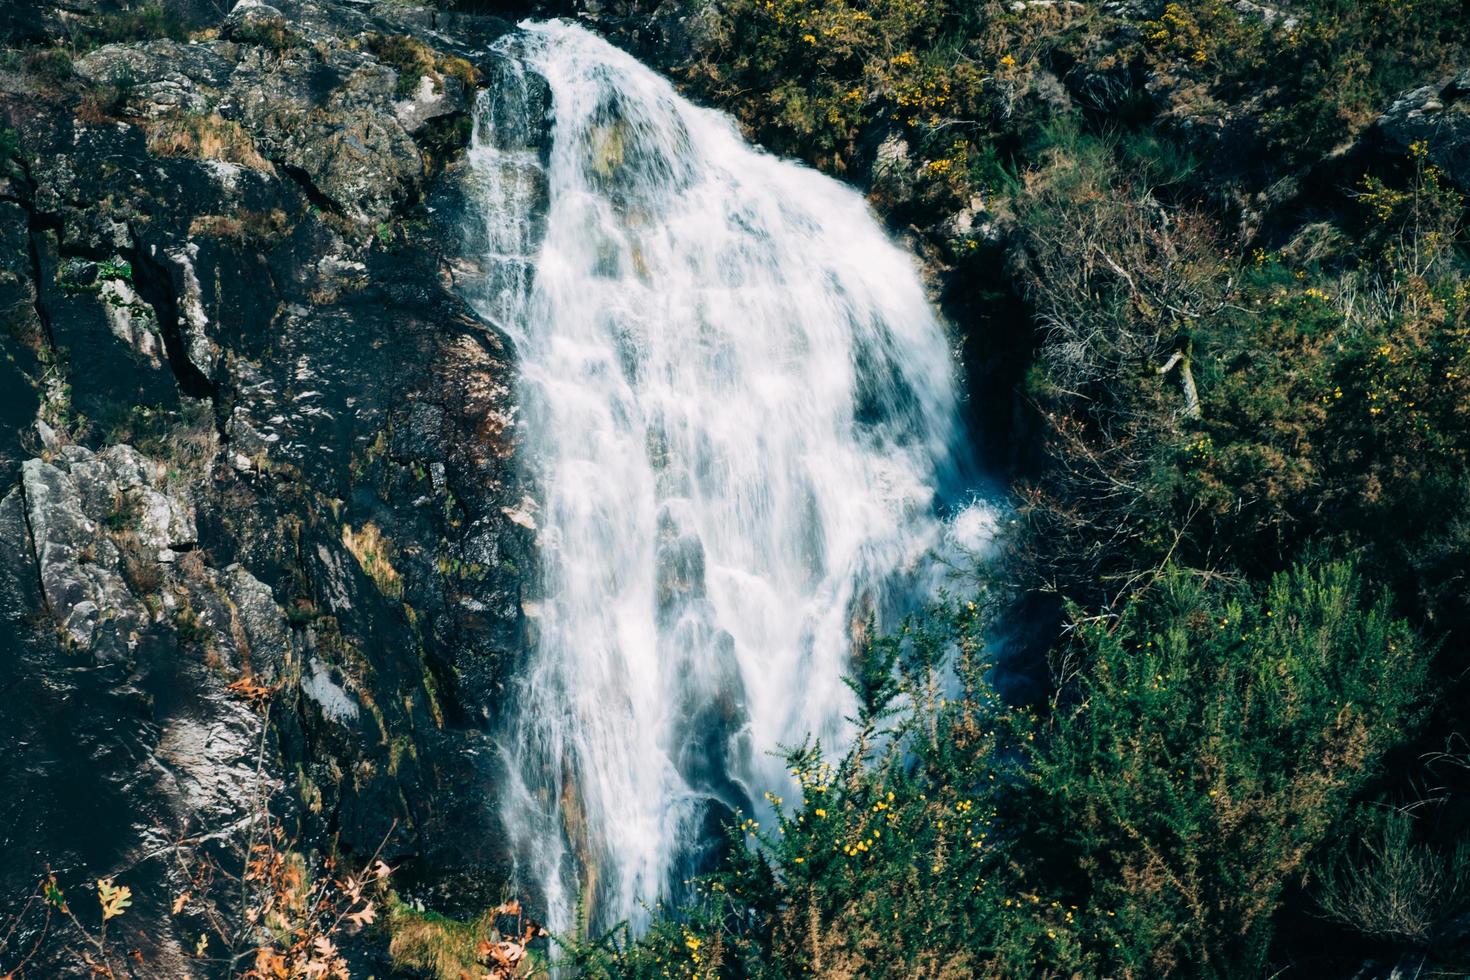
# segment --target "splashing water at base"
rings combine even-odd
[[[830,179],[746,146],[727,117],[685,102],[661,77],[578,26],[531,23],[501,45],[507,60],[478,108],[471,158],[480,193],[485,276],[470,292],[481,313],[503,325],[518,347],[525,447],[540,500],[536,518],[544,600],[533,610],[538,637],[503,739],[512,778],[504,815],[520,872],[545,900],[554,929],[567,929],[579,904],[594,926],[630,919],[710,861],[721,822],[736,812],[761,813],[763,791],[785,792],[790,779],[775,751],[811,735],[840,748],[852,702],[844,682],[862,623],[920,597],[933,581],[928,555],[948,537],[937,516],[937,488],[949,481],[958,405],[951,356],[910,257],[887,239],[858,194]],[[550,143],[537,135],[551,113]]]

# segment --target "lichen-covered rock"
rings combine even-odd
[[[82,492],[69,472],[71,462],[85,462],[92,457],[81,447],[69,446],[57,466],[35,458],[22,466],[22,488],[46,607],[62,630],[68,643],[102,660],[123,660],[136,643],[138,631],[148,619],[147,611],[126,586],[120,571],[120,554],[115,544],[84,510]]]
[[[219,577],[220,586],[229,599],[234,614],[231,621],[232,633],[241,662],[241,669],[246,670],[266,684],[274,684],[282,680],[294,662],[291,630],[270,588],[238,563],[221,570]]]
[[[74,69],[80,77],[98,86],[117,85],[122,89],[122,109],[132,116],[151,119],[175,112],[208,112],[212,96],[228,84],[235,66],[225,46],[205,43],[186,43],[162,39],[139,44],[108,44],[75,61]]]
[[[77,74],[97,86],[117,86],[121,112],[146,121],[155,141],[173,140],[184,152],[197,148],[206,157],[213,145],[249,140],[232,151],[243,160],[256,153],[307,183],[313,194],[349,218],[369,224],[380,222],[420,195],[427,170],[423,151],[413,138],[435,120],[468,112],[470,96],[461,80],[432,71],[408,80],[399,76],[408,68],[383,63],[359,42],[359,32],[376,38],[393,24],[348,16],[353,33],[336,32],[319,5],[307,5],[317,16],[302,16],[301,5],[241,2],[224,21],[221,40],[184,43],[167,40],[104,46],[76,62]],[[220,145],[214,152],[231,152],[229,145]]]
[[[309,175],[314,188],[352,217],[364,221],[381,221],[391,216],[396,207],[413,199],[425,172],[423,156],[393,110],[384,111],[384,104],[392,104],[396,75],[382,66],[365,66],[353,71],[325,105],[309,113],[279,137],[284,146],[283,162]]]
[[[123,443],[95,453],[80,445],[66,445],[52,460],[30,459],[22,465],[21,491],[30,549],[34,554],[46,608],[71,645],[100,659],[124,659],[135,651],[143,628],[163,618],[146,600],[155,595],[166,610],[179,592],[163,596],[163,585],[170,579],[160,566],[171,565],[198,544],[194,505],[188,485],[170,477],[166,466]],[[272,632],[258,583],[236,565],[223,578],[204,566],[191,579],[213,593],[242,595],[239,603],[231,597],[230,626],[242,602],[251,610],[253,625],[244,635],[262,638],[280,659],[285,645],[278,632]],[[222,628],[221,649],[241,647],[241,640],[232,630]],[[248,662],[248,650],[237,650],[243,660]],[[284,624],[278,609],[274,620]]]
[[[1448,81],[1420,87],[1401,94],[1377,122],[1376,131],[1389,149],[1398,153],[1409,153],[1410,147],[1420,144],[1431,161],[1442,170],[1448,179],[1462,189],[1470,190],[1470,68]]]
[[[519,487],[510,343],[452,292],[453,226],[471,191],[453,162],[478,80],[494,84],[494,61],[483,51],[505,23],[390,4],[283,0],[237,5],[229,22],[191,42],[161,40],[105,45],[76,60],[77,79],[57,87],[0,72],[0,127],[16,130],[22,152],[0,166],[0,302],[15,328],[1,335],[0,474],[11,487],[0,506],[0,683],[28,692],[36,704],[0,734],[0,753],[25,744],[27,765],[0,773],[0,799],[27,799],[0,863],[0,887],[25,890],[36,858],[67,866],[70,886],[163,850],[185,820],[227,827],[239,819],[238,805],[267,790],[309,845],[368,854],[393,830],[385,855],[437,874],[462,874],[497,896],[506,851],[489,835],[496,783],[488,736],[526,639],[522,603],[533,522]],[[161,915],[143,925],[159,975],[183,975],[181,924]],[[82,849],[75,847],[74,792],[85,792],[108,811]],[[169,906],[161,870],[126,881],[158,911]],[[231,683],[270,701],[268,727]]]
[[[162,370],[165,349],[155,311],[140,298],[132,284],[122,279],[104,279],[99,285],[99,294],[112,334],[144,357],[155,370]]]

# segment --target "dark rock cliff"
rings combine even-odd
[[[466,308],[451,286],[465,141],[487,46],[508,24],[388,4],[305,2],[270,7],[245,0],[226,17],[190,7],[194,40],[138,39],[66,55],[106,5],[0,3],[12,48],[1,73],[0,342],[0,717],[0,895],[23,896],[49,864],[68,888],[114,873],[134,886],[135,907],[121,927],[160,975],[173,975],[187,941],[169,902],[186,889],[175,842],[227,834],[266,796],[313,847],[366,857],[386,835],[388,856],[419,873],[421,890],[453,868],[456,894],[471,904],[504,873],[493,833],[493,753],[484,736],[522,642],[521,596],[530,542],[514,465],[511,351],[502,333]]]

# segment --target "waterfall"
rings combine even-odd
[[[500,324],[518,348],[523,445],[534,488],[541,600],[529,606],[535,645],[507,705],[505,825],[521,874],[546,904],[553,928],[567,929],[579,904],[594,925],[631,919],[709,861],[724,819],[763,812],[763,792],[788,792],[789,778],[777,751],[812,734],[833,748],[842,746],[853,701],[843,682],[862,623],[909,603],[932,583],[931,556],[949,533],[939,517],[941,488],[952,483],[958,407],[952,356],[910,256],[889,240],[856,192],[812,170],[750,148],[727,117],[687,102],[664,79],[583,28],[554,22],[530,23],[502,43],[499,75],[480,100],[470,158],[479,204],[474,231],[484,274],[466,289],[481,314]]]

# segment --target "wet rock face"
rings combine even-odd
[[[138,563],[136,575],[158,576],[153,566],[174,562],[180,553],[198,543],[187,489],[168,487],[162,464],[145,458],[129,445],[114,445],[96,456],[82,446],[67,445],[50,462],[34,458],[23,463],[21,489],[45,607],[61,626],[65,643],[98,659],[125,659],[138,633],[151,619],[150,612],[123,579],[123,547],[133,552],[127,558]],[[106,527],[128,531],[127,537],[106,534]]]
[[[266,685],[284,682],[295,670],[297,644],[268,587],[240,565],[210,565],[198,551],[192,495],[187,482],[170,476],[164,464],[120,443],[97,453],[73,443],[21,465],[21,481],[0,500],[0,586],[8,597],[0,611],[5,637],[0,679],[6,691],[7,764],[0,772],[0,792],[6,801],[5,861],[0,862],[0,893],[25,894],[38,864],[99,872],[121,870],[139,884],[139,895],[177,894],[190,886],[175,863],[157,859],[186,828],[225,828],[248,817],[252,801],[280,784],[278,754],[262,755],[263,718],[229,688],[231,681],[249,675]],[[140,904],[137,926],[146,932],[156,968],[171,971],[184,955],[155,906]],[[53,964],[42,958],[40,969],[67,970],[65,957]]]
[[[184,827],[233,827],[264,784],[277,810],[299,822],[305,843],[367,854],[395,827],[386,853],[433,877],[454,870],[466,905],[479,901],[466,878],[497,897],[504,850],[493,838],[494,785],[486,736],[526,636],[521,607],[531,537],[517,475],[511,348],[497,329],[474,316],[450,286],[463,190],[453,152],[474,93],[469,80],[495,77],[482,51],[507,25],[384,3],[240,3],[205,41],[149,40],[104,46],[77,60],[75,78],[59,82],[0,72],[0,127],[17,135],[0,164],[0,538],[0,688],[16,698],[0,734],[0,895],[22,895],[49,862],[72,885],[113,872],[134,888],[138,941],[164,976],[184,970],[165,843]],[[270,689],[268,714],[242,690]]]

